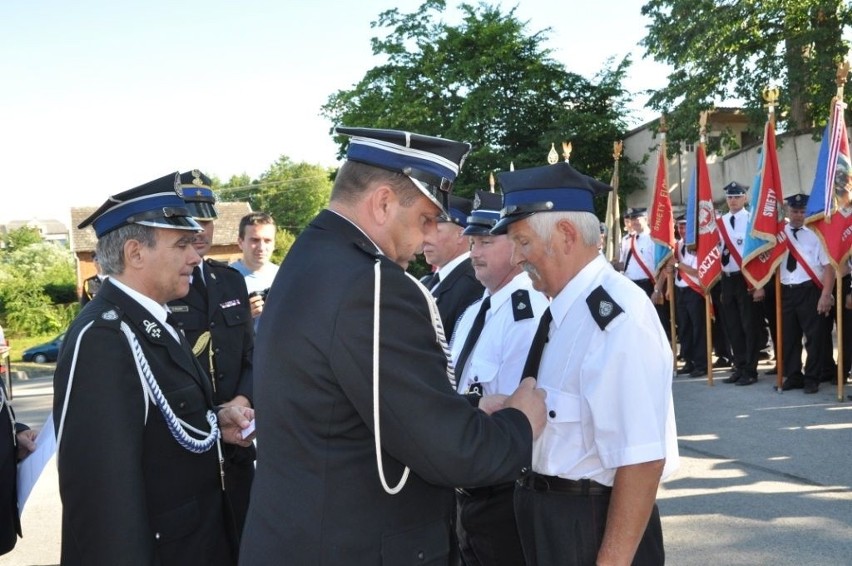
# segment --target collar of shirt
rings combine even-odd
[[[469,260],[470,252],[465,252],[452,260],[446,264],[442,267],[438,269],[440,280],[439,286],[454,269],[464,261]]]
[[[521,272],[495,293],[491,297],[491,302],[489,311],[486,320],[490,318],[493,313],[497,312],[502,305],[509,301],[513,293],[519,289],[531,287],[531,282],[526,272]],[[483,298],[490,295],[486,289]]]
[[[571,307],[578,298],[586,299],[580,296],[589,286],[603,269],[607,268],[609,265],[605,258],[598,255],[574,276],[551,302],[550,307],[554,326],[558,329],[564,320]]]
[[[135,290],[113,277],[111,279],[112,283],[124,292],[138,303],[154,317],[177,341],[180,341],[176,329],[165,321],[169,312],[165,306],[158,303],[149,297]]]

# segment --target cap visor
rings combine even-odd
[[[211,221],[217,219],[218,215],[213,205],[207,202],[198,202],[186,201],[185,206],[194,219],[204,221]]]
[[[520,220],[527,218],[536,213],[534,212],[518,214],[501,218],[489,232],[493,235],[503,235],[507,233],[509,225]]]

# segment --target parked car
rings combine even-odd
[[[60,347],[66,333],[62,333],[51,341],[31,347],[23,352],[22,357],[23,361],[28,362],[42,363],[53,362],[57,360]]]

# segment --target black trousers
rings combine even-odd
[[[659,319],[669,341],[671,340],[670,313],[669,302],[665,299],[662,305],[654,304]],[[639,280],[631,280],[644,291],[650,299],[654,289],[654,283],[649,279],[641,279]]]
[[[523,566],[524,562],[522,549],[515,519],[513,500],[514,483],[491,490],[485,489],[486,493],[482,494],[483,488],[474,491],[474,495],[457,494],[458,510],[456,529],[461,553],[465,566]]]
[[[603,540],[611,494],[597,495],[568,494],[551,491],[536,491],[529,487],[518,486],[515,491],[515,513],[527,566],[593,566]],[[655,504],[647,527],[632,562],[633,566],[662,566],[665,562],[661,523],[658,508]]]
[[[717,357],[721,358],[725,358],[732,362],[733,354],[724,324],[724,313],[721,303],[721,284],[716,283],[711,289],[710,293],[713,307],[714,319],[711,326],[712,330],[712,339],[713,349]]]
[[[821,291],[814,283],[807,283],[795,286],[782,286],[782,314],[784,375],[790,379],[817,382],[831,379],[834,368],[831,339],[831,318],[821,315],[816,310]],[[805,339],[806,361],[803,368],[801,359],[802,355],[802,337]]]
[[[760,340],[760,325],[752,297],[748,290],[744,276],[739,271],[730,275],[722,274],[721,285],[721,302],[727,334],[730,341],[734,356],[735,368],[743,375],[749,377],[757,377],[758,353],[761,347]]]
[[[707,365],[706,344],[705,301],[703,296],[689,287],[676,287],[678,329],[678,336],[681,346],[681,355],[687,363],[703,370]]]

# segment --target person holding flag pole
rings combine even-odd
[[[834,269],[842,272],[852,250],[852,174],[852,162],[847,131],[844,119],[844,88],[849,70],[849,62],[845,61],[839,65],[837,73],[837,93],[832,101],[830,118],[825,130],[817,161],[815,176],[805,213],[805,225],[817,234]],[[843,400],[845,383],[843,351],[844,337],[842,301],[837,300],[836,308],[838,356],[837,367],[837,400]],[[843,297],[843,291],[840,277],[836,277],[836,297]]]
[[[705,337],[708,382],[710,386],[714,386],[712,368],[711,341],[712,332],[711,327],[712,313],[711,290],[721,276],[721,243],[720,232],[717,223],[705,153],[707,111],[700,114],[699,142],[695,150],[696,161],[687,193],[687,206],[685,242],[688,249],[693,249],[697,259],[697,279],[704,292],[705,306]]]
[[[775,140],[775,116],[774,111],[779,92],[777,88],[766,88],[763,95],[767,102],[768,116],[764,131],[763,147],[758,161],[758,165],[753,184],[755,188],[750,205],[751,212],[745,234],[742,256],[742,272],[749,285],[753,290],[754,301],[762,301],[765,295],[765,286],[772,278],[786,250],[786,241],[785,222],[782,208],[783,200],[783,192]],[[782,325],[776,323],[776,334],[774,338],[778,355],[776,360],[777,376],[776,390],[782,390],[783,366],[783,348],[777,348],[782,342]],[[775,297],[781,297],[780,280],[775,277]],[[780,313],[776,313],[775,321],[781,320]],[[776,312],[781,303],[779,299],[776,303]]]
[[[652,301],[657,305],[662,324],[668,323],[668,334],[674,358],[676,359],[675,302],[673,280],[673,262],[668,261],[673,257],[673,250],[675,246],[673,214],[668,184],[666,146],[666,126],[664,115],[660,120],[659,130],[660,140],[656,178],[649,208],[649,220],[650,236],[654,243],[654,271],[656,275],[654,279],[654,290],[651,296]],[[661,312],[659,307],[665,305],[667,299],[669,308],[667,317]],[[665,268],[665,277],[662,276]]]

